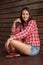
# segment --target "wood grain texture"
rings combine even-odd
[[[32,15],[34,19],[36,19],[39,32],[39,36],[41,41],[41,45],[43,45],[43,0],[28,0],[30,1],[26,0],[6,0],[2,1],[0,0],[0,44],[1,42],[2,46],[9,37],[11,33],[11,28],[14,21],[16,19],[19,17],[20,17],[20,13],[22,8],[27,6],[28,7],[30,8],[31,12]]]

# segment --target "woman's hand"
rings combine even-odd
[[[5,48],[8,52],[9,54],[9,45],[11,41],[12,39],[13,41],[13,38],[9,38],[5,44]]]

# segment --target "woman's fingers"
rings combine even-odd
[[[13,38],[9,38],[5,44],[5,48],[9,54],[9,46],[10,42],[14,39]]]
[[[8,39],[7,42],[5,44],[5,48],[9,53],[9,43],[10,43]]]

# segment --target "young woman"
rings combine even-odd
[[[28,55],[33,56],[38,54],[40,50],[40,41],[38,31],[36,20],[34,20],[31,18],[30,11],[27,7],[24,7],[21,11],[21,13],[20,18],[16,19],[13,24],[11,31],[12,34],[11,34],[10,38],[6,41],[5,46],[6,50],[8,53],[9,54],[5,56],[8,58],[10,58],[16,56],[20,56],[20,54]],[[16,25],[15,25],[18,21],[20,23],[16,28]],[[18,53],[19,51],[20,53],[21,54]]]

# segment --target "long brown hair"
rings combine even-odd
[[[28,20],[26,21],[28,22],[33,19],[31,14],[31,10],[27,7],[24,7],[21,11],[21,13],[20,18],[23,26],[24,28],[24,23],[27,23],[23,20],[22,15],[23,10],[27,10],[29,12],[29,16],[30,16]]]

